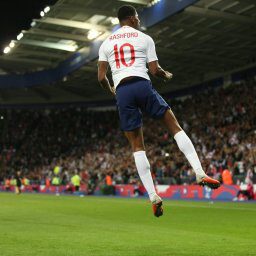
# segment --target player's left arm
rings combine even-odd
[[[154,41],[153,40],[149,35],[147,38],[147,61],[150,73],[154,76],[162,79],[165,81],[169,80],[172,78],[173,74],[161,68],[161,67],[159,64],[156,52],[155,45]]]
[[[113,86],[111,86],[107,77],[108,63],[107,61],[98,61],[98,80],[103,89],[107,89],[108,90],[114,95],[115,95],[115,90]]]
[[[148,65],[150,73],[154,76],[162,79],[165,81],[166,81],[170,80],[173,76],[173,74],[168,71],[167,71],[163,69],[162,69],[157,60],[155,61],[149,62]]]

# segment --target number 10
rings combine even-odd
[[[120,67],[120,59],[121,61],[121,62],[124,66],[129,67],[133,65],[135,61],[135,55],[134,46],[128,43],[126,43],[122,45],[119,50],[117,44],[115,45],[114,46],[115,60],[116,64],[116,68],[119,69]],[[129,47],[130,49],[131,58],[129,63],[126,62],[124,56],[124,47]],[[121,56],[121,60],[120,58]]]

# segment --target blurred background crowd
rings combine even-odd
[[[42,185],[52,184],[75,185],[86,184],[91,190],[99,184],[138,184],[139,180],[135,166],[132,152],[128,143],[119,128],[118,114],[117,110],[100,111],[96,109],[89,109],[82,106],[28,110],[24,109],[15,109],[1,110],[0,128],[1,132],[0,143],[0,180],[1,184],[15,183],[15,175],[19,170],[24,183]],[[256,179],[256,85],[254,81],[246,81],[248,82],[232,85],[225,88],[208,89],[196,94],[178,99],[167,100],[181,125],[193,142],[207,174],[222,181],[226,184],[255,183]],[[165,128],[160,122],[144,116],[144,133],[147,155],[151,164],[151,170],[156,184],[194,184],[195,178],[190,166]]]

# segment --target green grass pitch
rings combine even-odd
[[[18,255],[31,256],[130,256],[170,256],[183,255],[196,256],[205,255],[209,256],[236,255],[256,255],[256,204],[215,202],[212,204],[208,202],[174,201],[164,201],[164,216],[160,218],[155,218],[152,213],[150,203],[145,199],[131,199],[96,197],[84,197],[44,195],[24,194],[17,196],[13,194],[0,193],[0,256],[14,256]]]

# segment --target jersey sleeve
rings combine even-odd
[[[146,51],[147,59],[147,63],[158,60],[155,48],[155,44],[153,40],[149,35],[147,38],[147,47]]]
[[[99,59],[97,60],[102,61],[108,61],[108,59],[106,53],[104,51],[104,43],[102,43],[99,50]]]

